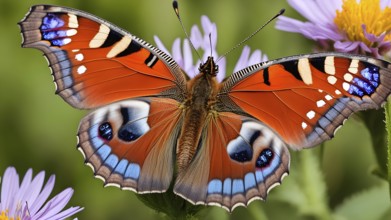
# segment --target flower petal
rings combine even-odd
[[[78,207],[71,207],[51,217],[50,220],[60,220],[65,219],[83,210],[85,208],[81,207],[77,206]],[[76,218],[75,218],[76,220],[78,219]]]
[[[45,172],[43,171],[41,171],[35,176],[28,187],[23,196],[23,201],[30,207],[35,201],[40,193],[40,192],[42,188],[45,176]]]
[[[164,52],[165,53],[171,56],[171,55],[164,45],[161,41],[157,36],[154,36],[154,40],[158,48]]]
[[[2,181],[1,194],[1,205],[0,210],[8,210],[10,206],[14,205],[13,202],[14,202],[14,198],[13,196],[18,192],[19,188],[19,177],[14,167],[9,167],[5,170]]]
[[[216,78],[218,82],[222,82],[226,77],[226,58],[225,57],[221,58],[218,62],[219,68],[219,72],[217,74]]]
[[[32,179],[32,169],[30,168],[25,174],[19,189],[17,193],[15,194],[14,195],[14,200],[13,204],[9,207],[9,214],[10,216],[14,216],[16,213],[18,206],[19,205],[20,205],[24,206],[26,202],[25,201],[24,195],[26,194],[29,189]]]
[[[192,42],[195,48],[195,49],[199,49],[201,46],[203,42],[203,38],[200,30],[198,27],[199,26],[194,25],[191,29],[190,39]]]
[[[244,47],[240,56],[239,59],[236,64],[233,72],[236,72],[246,67],[247,66],[247,62],[250,55],[250,47],[248,46],[244,46]]]
[[[183,68],[184,68],[184,64],[181,48],[180,44],[181,42],[179,38],[177,38],[176,40],[175,38],[172,48],[172,57],[178,64],[180,66]]]
[[[325,15],[328,19],[329,23],[333,21],[336,15],[336,11],[338,10],[341,11],[342,9],[342,5],[341,0],[328,0],[327,3],[322,5],[322,8],[321,8]]]
[[[201,23],[204,33],[204,42],[202,46],[204,46],[203,50],[204,49],[206,50],[211,47],[210,46],[213,48],[215,48],[217,41],[217,29],[215,24],[211,22],[209,18],[207,16],[203,15],[201,18]],[[211,41],[212,45],[210,45],[209,35],[211,35]]]
[[[192,49],[188,40],[186,38],[183,43],[183,67],[186,72],[190,74],[192,74],[187,71],[191,71],[193,64],[193,60]]]
[[[384,39],[386,35],[386,32],[383,32],[381,35],[377,36],[373,34],[367,32],[366,25],[364,24],[363,23],[362,27],[364,34],[364,35],[369,41],[374,42],[380,43],[383,42]]]
[[[351,52],[357,50],[359,46],[359,42],[355,42],[347,41],[346,42],[336,41],[334,44],[334,48],[339,51],[342,52]]]
[[[250,57],[248,61],[248,66],[260,63],[261,61],[262,63],[262,54],[260,50],[255,50]]]
[[[330,39],[334,41],[340,40],[344,38],[337,32],[337,28],[335,26],[331,27],[327,27],[312,23],[308,22],[303,22],[284,16],[280,16],[277,21],[275,27],[280,30],[296,33],[300,33],[304,35],[306,37],[313,40],[326,40]]]
[[[311,21],[317,21],[317,20],[314,15],[312,10],[309,10],[310,4],[314,1],[308,1],[292,0],[288,0],[288,2],[291,6],[293,8],[297,11],[304,17],[308,20]]]
[[[329,0],[327,1],[321,0],[303,1],[301,0],[288,0],[288,2],[293,8],[310,21],[317,24],[325,25],[329,24],[333,22],[332,19],[335,17],[336,11],[340,6],[341,8],[341,0],[333,0],[335,1]]]
[[[35,219],[63,219],[72,215],[82,210],[84,208],[77,207],[73,207],[62,212],[59,212],[63,209],[70,199],[73,193],[73,189],[69,188],[63,191],[48,202],[46,204],[42,209],[40,209],[43,204],[50,194],[54,186],[55,179],[54,175],[50,176],[43,189],[42,188],[46,172],[42,171],[32,178],[32,169],[29,169],[24,176],[21,186],[19,188],[19,176],[14,167],[8,167],[4,173],[1,191],[0,211],[8,210],[7,217],[10,219],[30,220]]]
[[[382,0],[380,1],[381,9],[384,9],[386,7],[391,7],[391,0]]]
[[[55,176],[53,175],[52,174],[49,178],[42,191],[36,200],[29,208],[29,210],[31,215],[35,214],[42,206],[48,198],[52,191],[54,187],[55,181]]]
[[[251,50],[249,46],[245,46],[242,51],[242,53],[236,65],[235,64],[234,72],[236,72],[248,67],[248,66],[263,62],[267,60],[267,56],[262,57],[262,54],[260,50],[255,50],[250,56],[250,50]]]
[[[43,220],[48,219],[52,219],[52,217],[59,213],[66,205],[69,201],[73,194],[73,189],[69,188],[67,188],[47,202],[43,208],[39,210],[39,212],[33,215],[32,218],[33,220],[36,219]]]

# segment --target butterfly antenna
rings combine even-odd
[[[212,44],[211,33],[209,33],[210,49],[210,54],[211,58],[213,54],[212,48]]]
[[[175,0],[174,0],[172,4],[173,4],[173,8],[178,19],[184,32],[186,36],[186,37],[190,43],[190,44],[192,48],[195,52],[197,55],[200,61],[201,59],[201,57],[195,48],[185,28],[184,27],[182,20],[180,16],[178,4],[179,3]]]
[[[281,9],[277,14],[270,19],[264,24],[255,31],[250,35],[236,45],[223,55],[218,58],[216,62],[216,63],[224,57],[228,55],[227,54],[231,53],[231,52],[239,47],[244,43],[250,39],[254,36],[261,30],[271,22],[275,19],[281,15],[285,12],[285,9]]]

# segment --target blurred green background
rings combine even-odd
[[[146,0],[140,1],[106,0],[88,0],[26,1],[0,0],[0,126],[0,176],[8,166],[14,166],[22,176],[30,166],[34,170],[34,174],[44,169],[48,175],[56,174],[55,194],[70,186],[76,190],[69,205],[82,206],[86,209],[76,216],[80,219],[161,219],[162,215],[151,209],[138,200],[134,193],[111,187],[104,188],[101,181],[93,178],[91,169],[84,165],[82,156],[76,149],[76,133],[80,119],[87,113],[72,108],[59,97],[54,95],[54,87],[47,63],[38,50],[20,48],[21,38],[16,23],[22,19],[31,5],[43,3],[68,6],[89,12],[110,21],[153,44],[153,36],[158,35],[165,45],[170,48],[175,38],[184,36],[171,6],[171,0]],[[331,211],[358,193],[379,189],[377,196],[373,196],[371,201],[365,200],[362,205],[352,206],[358,213],[371,211],[371,205],[384,206],[390,215],[388,192],[385,182],[370,173],[371,169],[376,165],[375,157],[371,147],[369,133],[359,120],[351,118],[333,140],[325,143],[322,159],[306,165],[319,172],[322,184],[316,184],[312,190],[324,193],[323,201]],[[200,15],[206,15],[218,26],[218,53],[222,54],[246,37],[267,20],[276,14],[280,8],[287,8],[286,16],[301,17],[283,0],[242,0],[214,0],[179,0],[182,19],[188,31],[193,24],[200,24]],[[214,207],[203,210],[201,219],[277,219],[288,216],[292,219],[301,219],[311,208],[311,204],[302,204],[303,201],[292,192],[306,186],[297,184],[303,168],[295,164],[303,162],[301,155],[308,152],[313,155],[319,154],[319,148],[293,153],[291,175],[286,178],[282,185],[272,190],[267,202],[255,201],[247,208],[238,208],[231,216],[222,209]],[[247,43],[253,49],[260,49],[272,59],[290,55],[312,52],[313,44],[299,35],[276,30],[273,22]],[[228,72],[231,72],[240,54],[241,48],[228,55]],[[293,193],[286,202],[280,194]],[[382,215],[378,219],[386,219],[388,215]]]

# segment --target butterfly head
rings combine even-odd
[[[211,76],[214,77],[217,75],[218,71],[218,66],[213,59],[213,57],[211,56],[209,56],[206,62],[200,64],[199,71],[205,75]]]

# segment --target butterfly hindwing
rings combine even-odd
[[[261,121],[278,133],[288,145],[294,148],[310,147],[332,138],[337,128],[354,112],[366,109],[379,108],[386,100],[391,91],[391,75],[390,64],[384,61],[367,57],[333,53],[289,57],[273,61],[269,61],[249,67],[232,75],[224,84],[219,94],[221,109],[248,114]]]
[[[32,7],[24,19],[19,23],[23,38],[22,46],[42,50],[49,63],[56,86],[56,92],[66,101],[74,107],[88,109],[97,107],[114,102],[135,97],[150,96],[163,96],[181,100],[185,85],[185,77],[178,65],[166,54],[146,42],[102,19],[84,12],[64,7],[38,5]]]
[[[146,99],[134,99],[115,103],[99,109],[91,113],[82,120],[80,124],[78,137],[79,139],[78,148],[83,153],[86,163],[91,166],[96,176],[104,180],[105,184],[114,185],[124,189],[129,189],[140,193],[151,192],[163,192],[167,190],[173,177],[174,159],[176,142],[181,125],[181,112],[178,107],[178,103],[174,99],[156,98],[150,98]]]
[[[204,130],[202,135],[201,142],[196,155],[185,172],[179,173],[174,186],[174,192],[180,195],[189,201],[195,204],[208,204],[221,206],[230,211],[239,206],[239,205],[246,206],[252,201],[256,199],[265,199],[269,190],[275,185],[280,183],[283,177],[288,173],[290,160],[289,152],[284,142],[266,126],[259,122],[251,118],[241,116],[231,113],[226,112],[219,113],[217,117],[211,116],[208,119],[208,124]]]

